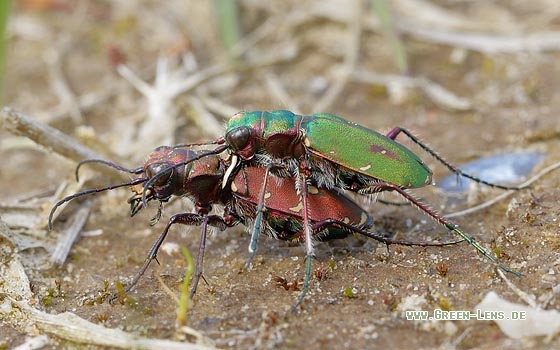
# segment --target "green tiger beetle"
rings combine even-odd
[[[331,114],[321,113],[308,116],[301,116],[285,110],[241,112],[232,117],[227,123],[225,136],[212,141],[178,145],[184,147],[216,144],[216,149],[199,154],[199,158],[227,151],[231,153],[231,164],[225,174],[224,184],[238,167],[248,165],[266,168],[262,184],[265,188],[270,173],[280,177],[292,177],[302,201],[307,261],[307,268],[311,269],[311,258],[313,254],[313,241],[307,212],[310,183],[327,188],[338,188],[364,195],[372,195],[387,191],[396,192],[407,201],[472,245],[476,250],[504,271],[520,276],[520,272],[513,270],[502,264],[469,235],[452,222],[444,218],[410,195],[407,190],[432,184],[432,172],[416,154],[395,140],[402,133],[457,175],[491,187],[507,190],[519,190],[527,187],[505,186],[491,183],[465,173],[453,166],[404,128],[396,127],[384,135]],[[257,207],[257,215],[249,249],[250,256],[247,264],[248,268],[255,253],[265,202],[264,191],[260,191],[261,195]],[[158,181],[157,175],[148,180],[147,187]],[[167,170],[184,164],[171,165]]]
[[[202,230],[194,277],[192,282],[191,297],[195,294],[201,276],[208,225],[223,230],[241,223],[253,231],[260,213],[262,230],[266,234],[277,239],[289,241],[301,240],[303,236],[304,219],[301,199],[296,189],[295,178],[281,178],[273,175],[269,176],[266,186],[261,186],[266,171],[264,167],[243,166],[230,176],[224,176],[229,165],[218,156],[194,151],[189,149],[162,146],[155,149],[141,168],[129,169],[106,161],[93,159],[80,162],[76,170],[76,177],[81,166],[88,163],[100,163],[124,172],[140,175],[139,177],[128,182],[96,189],[85,190],[61,199],[52,208],[49,217],[49,228],[51,228],[53,215],[59,206],[78,197],[126,186],[132,186],[134,193],[129,199],[130,215],[134,216],[145,206],[141,196],[145,193],[147,202],[154,200],[160,203],[158,210],[151,222],[154,226],[161,217],[163,204],[173,196],[184,196],[192,200],[195,205],[195,213],[179,213],[171,216],[165,228],[153,245],[142,267],[124,291],[130,291],[145,272],[152,260],[157,260],[157,253],[172,226],[176,224],[191,225],[202,225]],[[460,241],[443,243],[431,242],[414,242],[392,239],[370,231],[373,225],[373,219],[367,212],[337,188],[320,188],[310,185],[307,210],[310,227],[314,240],[323,241],[344,238],[351,234],[359,234],[387,244],[396,244],[412,246],[441,246],[459,243]],[[307,292],[310,280],[311,270],[307,268],[302,291],[294,310],[301,304]],[[263,189],[267,198],[264,211],[258,212],[257,208]],[[224,207],[222,216],[209,214],[214,204],[220,204]],[[157,180],[148,186],[149,180],[157,176]],[[183,166],[174,167],[175,163]],[[200,158],[201,153],[206,157]]]

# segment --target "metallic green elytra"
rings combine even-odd
[[[431,176],[432,172],[417,155],[401,144],[377,132],[330,114],[323,113],[314,115],[301,123],[305,131],[305,145],[315,155],[326,158],[335,163],[353,170],[358,173],[408,188],[422,187],[432,182]]]
[[[277,158],[298,158],[306,154],[310,154],[321,159],[328,160],[349,172],[407,188],[421,187],[431,183],[432,172],[417,155],[403,145],[384,135],[331,114],[321,113],[308,116],[301,116],[285,110],[269,112],[260,111],[239,113],[230,119],[227,125],[225,139],[235,154],[245,160],[250,159],[257,153],[265,153]]]

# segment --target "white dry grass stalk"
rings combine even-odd
[[[365,69],[357,69],[352,72],[351,79],[356,82],[364,83],[373,85],[384,86],[389,89],[418,89],[434,103],[443,108],[448,109],[462,111],[473,109],[473,104],[469,99],[458,96],[443,86],[434,82],[427,78],[423,77],[414,77],[392,74],[384,74],[363,70]]]
[[[55,248],[51,256],[51,261],[57,265],[62,265],[65,261],[74,243],[79,237],[82,230],[86,223],[92,208],[93,201],[90,198],[82,203],[78,209],[74,212],[70,221],[59,235],[57,241]]]
[[[467,49],[484,53],[508,53],[512,54],[530,52],[556,51],[560,50],[560,32],[554,31],[529,32],[523,25],[514,21],[503,22],[499,21],[490,21],[486,18],[468,17],[438,6],[432,2],[416,0],[395,0],[390,2],[394,12],[394,25],[396,30],[428,42],[449,45],[453,47]],[[317,16],[327,18],[334,21],[347,23],[352,17],[351,8],[347,6],[343,0],[324,0],[315,2],[310,8],[308,16]],[[369,30],[380,31],[381,25],[373,13],[367,15],[364,21],[364,27]],[[559,14],[560,8],[557,6],[549,11]],[[504,31],[517,34],[502,34]]]
[[[344,51],[344,60],[342,65],[335,80],[317,103],[313,106],[313,111],[327,111],[336,101],[338,96],[342,93],[348,82],[358,62],[360,49],[360,43],[363,28],[362,23],[362,14],[364,10],[364,3],[360,0],[353,0],[348,2],[345,6],[351,9],[351,15],[347,22],[349,39],[348,40],[348,46]]]
[[[196,334],[200,343],[196,344],[143,337],[117,329],[111,329],[88,321],[70,312],[66,312],[58,314],[50,314],[39,310],[31,306],[31,301],[36,298],[30,288],[30,283],[24,268],[18,256],[16,247],[9,237],[13,236],[6,224],[0,221],[0,240],[1,244],[0,255],[0,273],[2,280],[0,287],[0,316],[3,323],[21,332],[35,336],[47,335],[82,344],[94,345],[125,349],[214,349],[211,341],[205,338],[193,329],[189,330],[189,334]]]
[[[147,99],[148,110],[145,120],[142,122],[131,146],[124,148],[135,154],[148,154],[154,148],[160,145],[171,145],[176,143],[174,138],[177,125],[178,110],[174,103],[174,99],[198,86],[203,82],[226,71],[225,66],[215,66],[195,72],[190,65],[185,63],[190,61],[186,59],[178,69],[171,69],[168,59],[164,56],[160,56],[157,60],[155,82],[150,86],[128,67],[122,64],[117,67],[117,71]]]
[[[117,329],[107,328],[97,324],[92,323],[70,312],[65,312],[58,314],[50,314],[31,307],[27,302],[19,301],[14,297],[9,296],[5,296],[3,302],[9,302],[11,307],[0,310],[1,314],[4,310],[9,311],[10,316],[9,318],[4,315],[4,318],[11,326],[22,331],[29,331],[33,329],[41,333],[44,333],[77,343],[123,349],[216,349],[210,345],[181,342],[143,337]]]

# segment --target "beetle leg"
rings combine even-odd
[[[308,206],[308,174],[309,172],[307,160],[303,160],[300,164],[299,183],[303,214],[303,225],[306,253],[306,267],[304,281],[301,294],[296,303],[291,310],[295,312],[299,306],[303,301],[308,290],[311,275],[312,259],[314,254],[313,239],[312,241],[313,232],[309,217]]]
[[[403,240],[399,240],[384,236],[378,233],[369,231],[366,229],[360,228],[342,221],[334,219],[328,219],[315,223],[312,227],[314,233],[320,232],[328,228],[336,227],[350,233],[359,234],[378,241],[387,245],[391,245],[418,246],[426,247],[427,246],[443,246],[454,245],[465,241],[465,239],[461,239],[449,242],[416,242]]]
[[[506,190],[518,190],[525,189],[530,187],[529,185],[523,186],[508,186],[496,184],[483,180],[475,176],[468,174],[464,172],[460,169],[454,166],[448,162],[441,156],[437,152],[433,150],[421,141],[409,131],[401,127],[395,127],[385,135],[394,141],[400,133],[404,133],[407,137],[420,147],[426,152],[437,160],[446,167],[452,172],[459,176],[467,178],[479,183],[492,187],[501,189]]]
[[[257,247],[258,237],[262,228],[263,217],[265,209],[265,204],[267,187],[267,183],[270,170],[270,167],[266,167],[262,186],[259,194],[258,203],[256,210],[256,214],[255,218],[254,225],[251,236],[251,240],[250,244],[248,248],[249,253],[249,257],[245,267],[250,270],[252,260],[254,257]]]
[[[191,300],[196,292],[196,291],[200,278],[202,277],[203,261],[204,254],[206,242],[207,231],[209,216],[205,214],[202,226],[202,231],[200,241],[198,254],[196,263],[195,272],[192,278],[191,284],[192,284],[191,290],[189,296]]]
[[[221,230],[225,230],[227,226],[223,219],[221,217],[214,215],[203,215],[196,213],[181,213],[172,216],[169,220],[165,228],[151,248],[148,255],[140,269],[129,285],[125,288],[125,292],[131,291],[148,268],[152,260],[157,260],[157,254],[172,225],[176,224],[191,225],[203,225],[203,231],[199,248],[199,255],[197,259],[196,272],[193,278],[193,286],[191,292],[191,298],[196,290],[197,284],[199,279],[202,274],[202,262],[205,245],[207,225],[214,226]],[[117,299],[118,295],[114,295],[109,300],[112,302]]]
[[[454,232],[471,245],[480,253],[504,271],[508,272],[520,277],[521,273],[506,266],[507,265],[502,264],[476,241],[473,237],[460,229],[457,225],[441,216],[413,197],[403,189],[393,184],[387,183],[380,183],[372,187],[373,192],[390,191],[396,191],[414,206],[422,211],[436,221],[444,226],[449,230]]]

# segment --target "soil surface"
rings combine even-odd
[[[406,127],[452,164],[459,165],[486,156],[528,150],[547,154],[527,177],[560,160],[560,72],[558,46],[538,46],[539,33],[550,32],[552,40],[560,38],[559,9],[548,9],[546,0],[509,5],[480,2],[450,2],[455,5],[417,4],[417,10],[406,7],[416,2],[395,1],[390,29],[384,29],[367,2],[315,1],[241,2],[238,19],[242,43],[229,51],[220,34],[214,8],[199,1],[116,1],[28,1],[15,4],[11,15],[4,95],[5,104],[42,123],[61,130],[107,159],[129,168],[140,167],[157,145],[211,140],[223,134],[223,125],[236,111],[287,109],[304,114],[326,111],[386,134],[394,126]],[[559,310],[560,238],[560,178],[555,171],[492,206],[452,219],[504,264],[523,273],[520,278],[508,273],[502,278],[494,265],[466,243],[442,247],[389,246],[358,237],[318,244],[309,291],[297,314],[290,311],[300,295],[305,266],[303,244],[284,242],[261,236],[251,271],[244,270],[250,236],[242,226],[211,232],[204,257],[204,275],[187,315],[187,324],[222,348],[338,349],[381,348],[494,348],[523,349],[560,348],[558,338],[542,336],[511,339],[494,322],[477,320],[427,322],[406,320],[405,310],[472,310],[491,290],[508,301],[525,305],[521,291],[545,310]],[[201,227],[174,226],[162,251],[123,303],[101,302],[100,296],[115,292],[117,281],[130,282],[171,215],[194,210],[186,197],[167,204],[158,225],[148,225],[158,208],[154,203],[131,219],[126,201],[131,194],[127,187],[97,194],[83,231],[63,265],[51,265],[49,256],[61,232],[86,201],[75,200],[60,213],[51,232],[46,232],[47,213],[61,194],[55,191],[63,182],[75,186],[75,161],[2,130],[0,184],[2,207],[0,216],[23,241],[38,243],[19,251],[33,294],[33,307],[51,314],[70,312],[94,323],[151,338],[175,340],[177,304],[172,295],[179,296],[187,262],[176,247],[185,246],[196,258]],[[377,233],[413,241],[452,241],[458,238],[415,207],[390,205],[356,198],[373,217]],[[452,198],[431,186],[409,191],[443,215],[469,208],[504,193],[500,190],[476,185],[465,195]],[[10,348],[25,342],[28,330],[4,319],[0,324],[0,348]],[[449,174],[448,169],[401,135],[398,140],[419,155],[433,169],[435,182]],[[34,335],[45,334],[50,338],[44,348],[104,348],[94,344],[81,344],[35,329]],[[95,172],[83,188],[119,183],[132,177]],[[147,98],[124,77],[124,65],[151,89]],[[405,74],[399,71],[394,47],[401,43],[409,63]],[[193,84],[174,96],[171,90],[180,83]],[[506,45],[515,38],[528,38],[521,47]],[[380,199],[403,202],[397,195],[384,194]],[[450,34],[451,43],[438,38],[437,33]],[[434,15],[431,23],[423,17],[424,10]],[[287,289],[277,282],[284,278]]]

